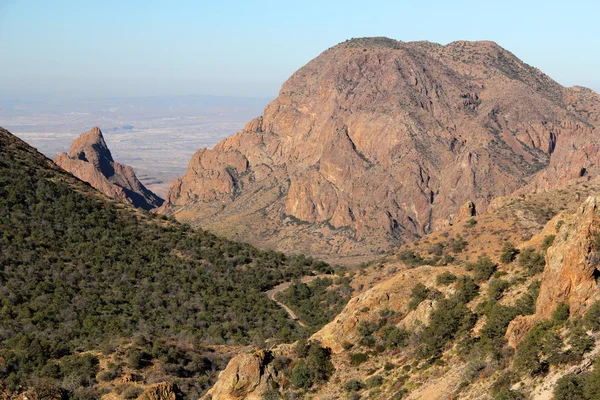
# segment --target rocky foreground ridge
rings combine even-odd
[[[411,262],[401,253],[399,262],[390,257],[367,268],[360,278],[371,282],[351,300],[336,318],[313,335],[310,339],[331,350],[335,371],[327,381],[306,391],[298,390],[295,364],[301,362],[297,349],[299,345],[280,345],[251,354],[241,354],[233,358],[205,398],[215,400],[284,398],[471,399],[594,399],[589,394],[573,397],[584,389],[564,382],[580,382],[590,376],[592,385],[600,374],[598,362],[592,367],[593,362],[600,354],[598,263],[600,244],[600,198],[596,195],[590,196],[577,207],[564,201],[572,194],[579,196],[586,192],[597,192],[600,181],[596,179],[549,192],[554,201],[546,201],[543,194],[507,198],[496,204],[493,210],[475,219],[476,224],[464,224],[460,232],[467,241],[466,249],[454,253],[455,260],[433,266],[435,259],[423,259],[415,265],[414,260],[434,253],[440,242],[457,233],[457,227],[450,227],[417,242],[411,248]],[[532,222],[524,218],[512,219],[525,211],[534,214],[534,207],[544,203],[565,210],[545,217],[547,221],[531,235]],[[486,253],[495,266],[483,276],[479,268],[486,263],[467,260]],[[465,294],[466,275],[472,277],[477,286],[471,286],[470,295],[462,300],[456,300]],[[456,333],[449,342],[444,331],[453,324]],[[424,297],[415,302],[416,285],[422,285]],[[392,332],[405,332],[401,341]],[[452,315],[463,306],[462,315]],[[439,352],[428,352],[431,345]],[[504,245],[513,241],[516,247]],[[286,365],[281,359],[291,359]]]
[[[55,159],[56,164],[110,197],[147,210],[158,207],[163,204],[163,200],[146,188],[137,178],[132,167],[115,162],[107,146],[101,131],[98,127],[94,127],[88,132],[81,135],[72,143],[69,153],[60,153]]]
[[[244,129],[210,149],[201,149],[192,157],[187,173],[172,184],[163,210],[181,220],[198,224],[219,234],[278,250],[307,253],[327,258],[347,256],[369,256],[452,223],[460,207],[471,201],[472,212],[483,213],[494,196],[507,195],[521,188],[525,192],[552,188],[586,175],[594,174],[598,164],[600,96],[587,88],[565,88],[493,42],[454,42],[444,46],[427,42],[400,42],[383,37],[350,40],[327,50],[292,75],[283,85],[278,97],[267,106],[262,116],[248,123]]]

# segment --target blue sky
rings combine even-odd
[[[325,1],[304,0],[295,2],[266,0],[246,1],[125,1],[59,1],[0,0],[0,99],[48,97],[93,97],[203,94],[245,96],[275,96],[282,82],[297,69],[329,47],[352,37],[385,36],[405,41],[428,40],[444,44],[456,40],[493,40],[564,85],[580,84],[600,91],[600,6],[598,1],[476,1],[398,1]]]

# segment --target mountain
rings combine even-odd
[[[294,341],[306,333],[263,293],[282,283],[317,271],[330,272],[330,266],[305,257],[258,250],[246,244],[232,242],[154,214],[114,201],[62,169],[31,147],[0,127],[0,398],[45,399],[96,399],[109,392],[113,399],[134,398],[144,390],[164,392],[171,387],[152,387],[157,382],[175,382],[186,398],[197,398],[206,391],[231,356],[241,351],[250,343],[261,343],[267,340]]]
[[[56,164],[110,197],[114,198],[147,210],[158,207],[163,204],[163,200],[146,188],[137,178],[132,168],[114,161],[105,141],[101,131],[98,127],[94,127],[88,132],[81,135],[72,143],[69,153],[60,153],[55,160]]]
[[[595,174],[599,159],[600,96],[587,88],[564,88],[537,69],[526,64],[493,42],[454,42],[444,46],[427,42],[401,42],[385,38],[353,39],[330,48],[293,74],[283,85],[278,97],[267,106],[263,115],[248,123],[242,131],[209,149],[201,149],[192,157],[186,174],[172,184],[162,210],[185,221],[226,236],[267,248],[310,254],[339,261],[366,259],[452,223],[462,207],[469,212],[461,218],[484,212],[494,197],[508,195],[520,189],[525,193],[559,187],[570,180]]]
[[[466,222],[446,227],[410,244],[401,251],[362,267],[353,276],[354,295],[335,318],[312,335],[308,341],[276,345],[250,353],[238,354],[232,359],[204,398],[213,400],[283,398],[417,399],[445,400],[449,399],[490,400],[523,399],[540,400],[597,399],[600,379],[600,289],[598,285],[600,246],[600,177],[571,182],[563,188],[495,199],[487,211]],[[334,368],[324,368],[323,356],[317,357],[319,349],[325,349]],[[289,304],[302,320],[310,312]],[[298,282],[289,292],[305,290]],[[327,289],[332,295],[336,284]]]

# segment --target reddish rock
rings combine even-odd
[[[519,189],[530,191],[557,187],[569,180],[595,173],[593,165],[600,165],[599,152],[600,98],[593,90],[563,87],[492,42],[455,42],[444,46],[427,42],[404,43],[384,38],[353,39],[329,49],[295,73],[283,85],[278,97],[266,107],[263,115],[247,124],[244,130],[216,145],[212,150],[201,149],[194,156],[185,175],[173,183],[163,210],[221,234],[261,246],[322,256],[373,255],[447,224],[469,200],[479,213],[484,212],[493,196],[508,195]]]
[[[147,210],[160,206],[164,201],[143,186],[136,176],[132,168],[115,162],[104,140],[102,133],[98,127],[94,127],[88,132],[81,135],[73,142],[69,153],[60,153],[55,160],[56,164],[110,197],[117,199]]]

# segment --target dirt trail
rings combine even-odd
[[[273,301],[287,312],[291,319],[295,320],[300,326],[306,327],[307,325],[301,321],[295,312],[287,306],[275,298],[276,295],[288,289],[293,283],[293,281],[289,281],[281,284],[266,292],[265,292],[268,298]],[[307,284],[318,278],[332,278],[336,275],[322,274],[323,275],[309,276],[305,276],[300,279],[300,282]]]

